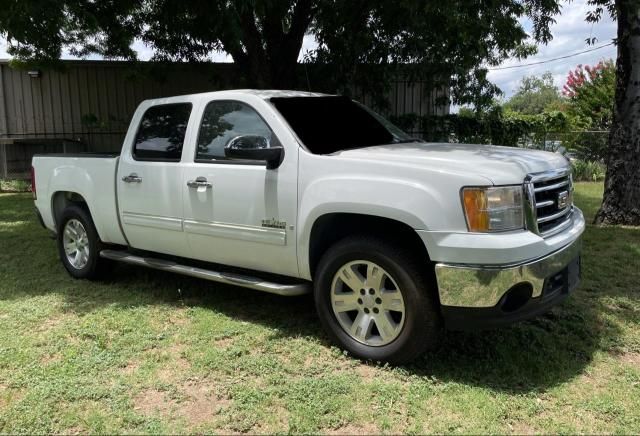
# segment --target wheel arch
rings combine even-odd
[[[90,208],[86,200],[83,195],[77,192],[60,190],[53,193],[51,197],[51,208],[54,225],[57,229],[64,210],[72,204],[80,205],[88,210],[90,216],[92,216]]]
[[[331,245],[348,236],[356,234],[369,235],[374,235],[406,247],[427,265],[431,263],[427,247],[412,226],[401,221],[387,217],[355,213],[336,212],[323,214],[314,221],[309,234],[307,260],[308,258],[308,274],[311,279],[315,273],[318,264],[322,256]]]

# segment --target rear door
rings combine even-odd
[[[154,105],[147,108],[139,119],[137,130],[133,138],[127,137],[131,144],[125,144],[124,152],[121,158],[116,182],[117,186],[119,213],[124,232],[130,245],[135,248],[179,256],[188,256],[189,252],[182,228],[183,188],[182,190],[183,166],[180,162],[185,141],[189,139],[188,134],[188,126],[193,107],[191,102],[172,102],[168,104]]]
[[[278,137],[287,137],[281,125],[262,99],[239,98],[235,100],[210,100],[202,102],[203,109],[198,117],[198,126],[193,132],[198,132],[193,145],[193,163],[186,164],[182,184],[184,207],[184,230],[193,257],[202,260],[293,276],[298,276],[295,227],[297,211],[297,143],[295,148],[290,144],[282,144],[285,148],[284,160],[277,169],[267,169],[264,161],[231,160],[225,157],[224,148],[231,139],[239,135],[258,135],[266,137],[271,145],[280,144]],[[201,181],[198,186],[194,181]]]

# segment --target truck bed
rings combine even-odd
[[[36,205],[42,217],[45,226],[56,233],[56,214],[64,204],[70,193],[82,197],[90,210],[94,223],[102,241],[117,244],[127,244],[120,228],[117,205],[116,178],[119,159],[119,154],[113,153],[78,153],[74,154],[40,154],[33,157],[32,164],[35,174],[35,182],[37,194]]]
[[[120,156],[120,152],[79,152],[77,153],[54,153],[36,154],[32,157],[57,157],[86,158],[116,158]]]

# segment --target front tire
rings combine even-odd
[[[320,261],[315,275],[314,296],[317,311],[324,328],[332,340],[357,358],[401,364],[414,359],[427,350],[435,347],[441,335],[441,318],[433,284],[426,260],[421,264],[412,253],[380,239],[363,236],[353,236],[340,241],[327,250]]]
[[[62,213],[57,232],[57,243],[60,258],[65,268],[72,277],[86,279],[97,279],[103,277],[111,264],[105,259],[100,258],[99,253],[105,247],[100,240],[88,210],[81,205],[71,204]]]

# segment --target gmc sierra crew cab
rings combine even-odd
[[[38,155],[33,158],[33,186],[37,214],[43,226],[55,233],[61,262],[72,277],[92,279],[103,274],[117,261],[288,296],[312,292],[321,323],[332,340],[358,358],[397,363],[407,362],[435,344],[443,329],[491,327],[536,316],[564,299],[579,282],[581,235],[585,227],[583,213],[572,204],[572,179],[568,161],[560,154],[498,146],[428,143],[410,137],[375,112],[346,97],[303,92],[235,90],[148,100],[136,108],[120,154]]]

